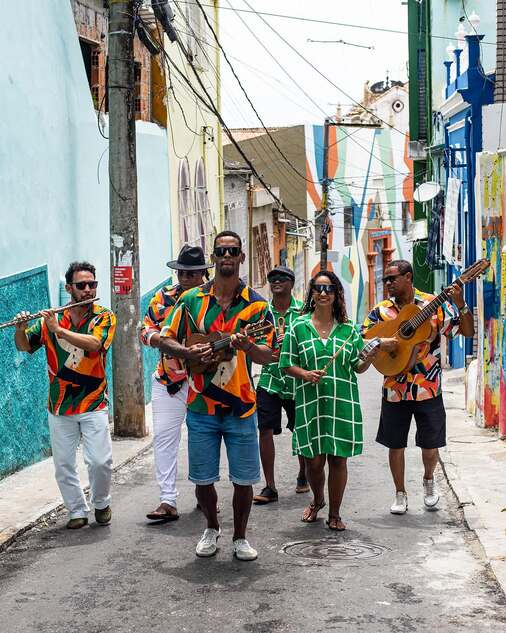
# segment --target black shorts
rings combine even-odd
[[[272,429],[274,435],[282,433],[282,409],[286,412],[288,420],[287,427],[293,432],[295,421],[295,401],[290,399],[282,399],[279,395],[268,392],[261,387],[257,389],[257,408],[258,426],[259,430]]]
[[[390,449],[406,448],[412,416],[414,416],[417,429],[415,439],[416,445],[421,448],[429,449],[440,448],[446,445],[446,414],[441,394],[437,397],[420,401],[410,401],[390,402],[383,399],[382,403],[381,414],[376,441]]]

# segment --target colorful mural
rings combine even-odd
[[[411,259],[411,244],[408,240],[408,230],[414,215],[412,162],[407,157],[408,140],[407,95],[405,88],[395,86],[376,100],[374,108],[383,121],[389,122],[394,127],[336,125],[330,127],[328,170],[331,181],[328,193],[331,222],[329,238],[329,266],[341,279],[345,288],[346,300],[350,316],[357,321],[362,321],[372,305],[383,298],[384,292],[382,280],[384,269],[389,261],[398,258]],[[307,166],[306,171],[308,180],[321,182],[323,175],[323,126],[306,127]],[[316,216],[321,208],[321,187],[310,182],[307,186],[308,208],[313,207]],[[310,268],[314,274],[319,266],[319,235],[315,234],[316,246]]]
[[[506,435],[506,349],[504,320],[506,313],[505,278],[501,271],[506,262],[506,253],[504,253],[503,215],[505,207],[505,175],[506,163],[503,156],[498,154],[481,153],[477,162],[477,180],[478,188],[476,193],[477,207],[477,252],[491,261],[491,265],[486,275],[477,282],[478,302],[478,381],[476,393],[476,417],[478,425],[488,427],[499,426],[500,435]]]

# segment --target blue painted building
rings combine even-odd
[[[486,74],[483,69],[481,57],[481,42],[485,36],[479,34],[463,35],[457,39],[457,48],[447,47],[450,59],[444,63],[446,74],[445,99],[434,119],[436,146],[439,139],[444,147],[442,166],[445,172],[439,174],[440,182],[448,184],[448,178],[455,178],[461,181],[456,227],[454,261],[449,263],[446,270],[446,283],[450,282],[465,268],[482,256],[476,252],[476,221],[475,184],[477,155],[483,149],[483,106],[493,103],[495,75],[491,73]],[[465,363],[465,356],[473,354],[473,340],[459,337],[450,343],[449,358],[452,367],[463,367]],[[471,308],[476,307],[476,288],[474,283],[466,285],[465,290],[466,301]]]

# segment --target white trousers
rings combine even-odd
[[[166,387],[153,378],[152,385],[153,440],[156,478],[160,489],[160,501],[176,507],[176,498],[178,494],[176,487],[177,463],[181,432],[181,428],[186,416],[188,387],[188,381],[184,382],[182,387],[176,394],[171,396],[167,391]]]
[[[81,436],[83,441],[83,457],[88,470],[91,494],[90,501],[96,509],[103,509],[110,505],[110,490],[112,471],[112,447],[107,409],[74,415],[58,416],[48,413],[48,419],[56,479],[65,505],[71,518],[85,518],[89,510],[79,478],[76,455]]]

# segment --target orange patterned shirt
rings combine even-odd
[[[43,319],[39,319],[25,331],[33,353],[43,346],[45,347],[48,366],[49,386],[48,409],[53,415],[74,415],[105,408],[108,404],[106,373],[106,353],[113,340],[116,324],[116,318],[113,312],[93,303],[90,309],[76,327],[73,324],[68,310],[55,315],[62,328],[78,333],[93,336],[103,344],[98,352],[88,352],[77,347],[49,331]]]
[[[174,338],[183,343],[193,333],[207,333],[218,331],[228,334],[237,333],[249,324],[259,323],[266,320],[274,325],[273,317],[268,307],[268,302],[254,290],[241,282],[231,306],[224,312],[214,296],[214,283],[210,281],[202,286],[187,291],[181,297],[162,330],[161,335]],[[245,352],[233,349],[231,359],[220,363],[215,371],[199,374],[189,373],[188,409],[197,413],[215,415],[217,407],[230,410],[234,416],[246,418],[256,411],[256,394],[251,374],[251,361]],[[266,336],[256,342],[260,344],[265,344],[272,348],[277,346],[273,328]]]

